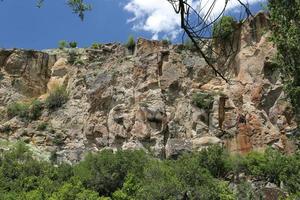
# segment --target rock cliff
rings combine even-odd
[[[22,140],[46,152],[56,152],[58,159],[73,162],[80,160],[85,153],[110,148],[114,150],[121,149],[143,149],[161,157],[175,157],[185,151],[199,150],[213,144],[225,145],[231,152],[245,153],[254,150],[262,150],[269,146],[291,153],[296,147],[293,137],[298,133],[292,108],[284,93],[280,75],[270,61],[277,51],[269,40],[268,16],[260,13],[244,25],[236,39],[238,43],[238,51],[231,66],[225,70],[220,67],[229,79],[228,83],[216,76],[201,57],[197,53],[186,49],[181,45],[171,45],[158,41],[138,40],[133,56],[122,44],[106,44],[96,49],[54,49],[41,52],[21,49],[7,50],[0,50],[0,138],[11,141]],[[69,94],[69,100],[59,109],[52,111],[43,109],[40,119],[32,121],[25,121],[18,117],[8,118],[6,114],[7,106],[14,102],[37,98],[44,100],[52,89],[58,85],[65,85]],[[211,101],[210,107],[200,107],[197,101]],[[39,128],[41,123],[46,124],[44,129]]]

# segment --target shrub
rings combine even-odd
[[[166,46],[171,44],[171,41],[168,39],[163,39],[162,42],[162,44]]]
[[[41,116],[43,108],[44,107],[42,102],[36,99],[32,101],[30,106],[29,109],[29,119],[34,120],[36,120]]]
[[[37,127],[38,132],[39,131],[43,131],[47,129],[48,125],[48,123],[46,122],[41,122]]]
[[[135,40],[133,36],[129,36],[126,46],[131,52],[132,54],[134,51],[134,49],[136,45]]]
[[[1,130],[1,132],[3,132],[7,134],[11,131],[12,131],[12,129],[10,125],[8,124],[3,125],[3,128]]]
[[[59,49],[63,49],[68,47],[68,43],[64,40],[60,40],[62,41],[59,41]]]
[[[78,60],[78,55],[76,51],[74,50],[70,50],[69,52],[68,63],[72,65],[76,63],[75,62]]]
[[[114,153],[108,150],[106,150],[94,155],[89,154],[80,164],[76,166],[75,170],[75,174],[80,178],[83,184],[93,190],[98,192],[100,195],[109,196],[115,191],[120,188],[121,188],[125,181],[127,174],[131,172],[138,176],[142,173],[144,167],[148,161],[148,156],[144,152],[140,151],[118,151]]]
[[[69,42],[69,47],[72,48],[76,48],[77,46],[77,42],[73,41],[74,42]]]
[[[92,49],[100,49],[102,45],[103,44],[97,43],[93,43],[91,46]]]
[[[195,46],[191,39],[187,38],[189,39],[186,39],[184,43],[184,47],[185,49],[193,51],[196,50]]]
[[[41,115],[43,108],[43,103],[38,100],[34,100],[28,103],[26,102],[18,102],[10,104],[7,109],[7,116],[10,118],[17,116],[23,119],[30,120],[34,120],[38,119]]]
[[[192,103],[198,107],[202,109],[211,109],[212,105],[214,101],[214,97],[211,95],[207,93],[204,93],[200,92],[195,94],[194,94],[192,98]]]
[[[65,87],[63,86],[58,86],[52,91],[51,91],[49,95],[46,99],[45,103],[46,107],[50,110],[54,110],[60,107],[68,101],[68,92],[67,92]]]
[[[7,109],[7,116],[10,118],[12,118],[16,116],[23,118],[28,118],[29,106],[27,103],[17,102],[10,104]]]
[[[60,146],[64,144],[64,139],[62,134],[56,134],[53,140],[53,144],[54,144],[58,146]]]
[[[213,37],[217,39],[224,40],[229,39],[233,32],[234,32],[235,28],[234,29],[235,20],[230,16],[223,16],[218,22],[214,24],[213,29]]]

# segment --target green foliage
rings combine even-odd
[[[74,42],[69,42],[69,47],[72,48],[76,48],[77,46],[77,42],[73,41]]]
[[[131,52],[132,53],[133,53],[135,48],[136,44],[135,40],[133,36],[129,36],[128,40],[126,44],[126,46]]]
[[[46,122],[42,122],[38,124],[37,129],[39,131],[43,131],[47,129],[48,125],[48,123]]]
[[[36,99],[34,100],[30,103],[29,110],[29,119],[34,120],[38,119],[41,115],[44,108],[44,106],[42,102]]]
[[[11,133],[9,132],[12,131],[12,129],[10,125],[9,124],[5,124],[4,126],[3,124],[3,127],[1,131],[7,134]]]
[[[193,51],[197,49],[196,48],[194,44],[191,39],[187,38],[189,39],[186,39],[184,43],[184,47],[185,49]]]
[[[146,166],[143,177],[140,181],[140,188],[137,193],[137,199],[182,199],[184,194],[184,184],[180,181],[180,177],[176,176],[176,172],[173,168],[167,164],[169,163],[165,163],[158,161],[154,161]]]
[[[272,35],[271,39],[276,45],[278,51],[276,59],[277,64],[280,68],[283,76],[286,87],[286,91],[290,98],[293,105],[298,113],[300,112],[300,60],[299,61],[300,53],[300,26],[298,22],[300,21],[300,1],[294,0],[287,1],[275,0],[270,0],[268,6],[271,15],[272,31]]]
[[[27,103],[17,102],[15,103],[13,103],[8,106],[7,111],[7,116],[10,118],[14,118],[12,117],[18,116],[22,118],[26,118],[28,117],[29,105]]]
[[[171,45],[171,41],[168,39],[163,39],[162,42],[162,44],[166,46]]]
[[[43,108],[43,103],[38,100],[34,100],[30,102],[18,102],[10,104],[7,109],[7,116],[10,118],[17,116],[23,119],[28,120],[35,120],[39,118],[41,116]]]
[[[235,30],[234,26],[235,22],[235,20],[230,16],[223,16],[218,22],[214,23],[212,33],[213,31],[213,38],[219,39],[219,40],[223,41],[231,38],[232,35]]]
[[[132,172],[136,174],[140,174],[145,163],[148,160],[146,155],[141,151],[137,152],[125,151],[119,151],[116,153],[109,151],[103,151],[99,154],[95,155],[89,154],[86,159],[77,166],[76,165],[75,171],[79,176],[84,185],[91,188],[96,191],[100,194],[105,196],[109,196],[116,190],[122,186],[125,180],[127,173]]]
[[[82,21],[84,18],[84,14],[86,11],[90,11],[92,7],[90,6],[92,5],[84,3],[84,0],[68,0],[67,3],[72,9],[75,14],[79,14],[78,15]]]
[[[0,152],[0,199],[20,199],[78,200],[142,200],[171,199],[196,199],[207,200],[214,199],[218,200],[255,199],[257,194],[250,182],[245,181],[237,182],[236,193],[229,188],[229,183],[225,181],[228,177],[227,175],[234,173],[238,177],[239,173],[243,173],[248,177],[266,182],[283,183],[283,189],[290,194],[290,200],[299,196],[300,176],[300,153],[286,156],[274,150],[269,149],[264,153],[253,152],[242,158],[235,155],[230,155],[221,147],[213,146],[201,151],[182,155],[176,160],[160,160],[152,157],[141,151],[119,151],[115,153],[106,150],[95,154],[90,154],[81,162],[72,166],[63,163],[54,165],[50,163],[34,159],[27,146],[23,143],[19,143],[10,151]]]
[[[53,144],[57,145],[55,146],[60,146],[64,144],[64,139],[62,134],[56,134],[53,140]]]
[[[62,41],[59,41],[59,49],[63,49],[68,47],[68,43],[64,40],[60,40]]]
[[[100,49],[102,46],[102,44],[100,43],[93,43],[91,46],[92,49]]]
[[[192,98],[192,103],[198,107],[202,109],[210,109],[212,106],[214,101],[214,97],[211,94],[200,92],[196,93],[195,93]]]
[[[52,90],[49,95],[46,99],[45,103],[46,107],[50,110],[54,110],[61,107],[63,105],[67,102],[69,97],[68,92],[67,92],[65,87],[63,86],[58,86]]]

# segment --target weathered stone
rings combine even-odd
[[[0,50],[0,113],[0,129],[3,130],[8,123],[12,126],[7,134],[0,134],[2,138],[15,141],[23,139],[43,150],[48,149],[56,150],[60,161],[67,160],[75,163],[87,152],[93,152],[108,149],[115,151],[119,149],[143,149],[161,157],[176,157],[183,152],[195,151],[213,145],[223,145],[233,152],[246,153],[254,149],[259,151],[272,146],[289,153],[294,151],[296,144],[290,137],[299,134],[295,114],[282,89],[282,83],[269,60],[277,52],[273,44],[267,40],[269,33],[265,34],[261,31],[269,26],[268,17],[260,13],[256,17],[248,19],[251,24],[246,23],[241,27],[242,31],[236,35],[236,41],[240,47],[229,68],[221,69],[229,79],[228,83],[215,75],[202,58],[195,52],[185,50],[179,45],[165,45],[160,41],[151,41],[144,39],[138,39],[134,55],[129,55],[125,46],[116,43],[103,45],[98,49],[49,50],[42,52],[23,50]],[[23,122],[17,118],[8,121],[5,112],[8,104],[18,101],[26,101],[30,98],[39,97],[42,101],[47,97],[46,93],[58,85],[64,85],[68,91],[69,101],[55,111],[43,110],[40,119],[48,123],[47,130],[37,132],[37,122],[31,121]],[[211,93],[213,97],[213,106],[209,109],[202,109],[193,104],[193,94],[199,92]],[[76,59],[82,61],[82,65],[71,65],[67,62],[71,53],[76,53]],[[257,25],[257,30],[253,30],[253,24]]]

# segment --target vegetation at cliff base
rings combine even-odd
[[[300,154],[290,155],[284,155],[275,150],[269,149],[264,153],[253,152],[243,157],[229,154],[226,150],[218,146],[213,146],[205,150],[188,154],[184,154],[176,160],[159,160],[142,151],[119,151],[115,153],[108,150],[93,154],[88,154],[84,160],[72,166],[64,163],[57,165],[53,165],[49,162],[35,159],[29,148],[19,142],[12,150],[1,152],[0,157],[0,200],[42,200],[46,199],[53,200],[142,200],[147,199],[151,200],[164,199],[199,199],[204,200],[212,199],[221,200],[248,199],[252,196],[259,195],[251,186],[246,177],[250,177],[254,180],[261,180],[275,184],[284,183],[283,191],[288,192],[293,197],[299,197],[300,175]],[[230,181],[236,183],[236,188],[229,184]],[[242,173],[244,178],[240,178]]]

